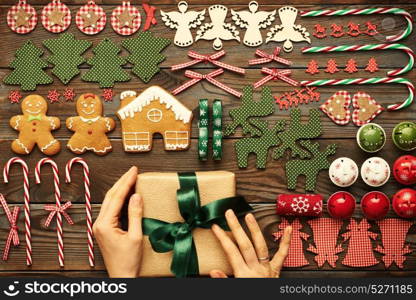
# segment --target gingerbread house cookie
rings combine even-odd
[[[133,91],[126,91],[121,94],[121,106],[117,113],[121,121],[124,150],[127,152],[149,152],[152,148],[152,140],[155,133],[161,134],[163,138],[165,151],[177,151],[189,149],[190,143],[190,136],[192,120],[192,111],[187,108],[181,103],[170,93],[158,86],[151,86],[144,91],[139,95]]]

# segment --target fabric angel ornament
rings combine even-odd
[[[227,17],[228,8],[222,5],[213,5],[208,8],[208,12],[211,19],[211,23],[206,23],[200,27],[197,32],[196,41],[201,39],[206,40],[214,40],[213,45],[214,50],[220,50],[223,45],[222,40],[236,40],[240,42],[239,32],[236,29],[236,27],[229,23],[225,23],[226,15]]]
[[[248,6],[250,11],[235,11],[231,9],[232,18],[236,25],[247,30],[244,36],[243,42],[246,46],[253,47],[257,47],[263,43],[263,39],[260,30],[270,26],[275,19],[276,10],[270,11],[258,11],[258,3],[255,1],[251,1]]]
[[[205,9],[201,11],[188,11],[188,5],[186,1],[182,1],[178,3],[178,8],[179,12],[175,11],[169,12],[160,11],[162,18],[166,26],[172,29],[177,29],[174,39],[174,44],[179,47],[187,47],[193,44],[193,37],[190,29],[195,28],[201,24],[205,17]]]
[[[300,25],[295,25],[295,22],[298,12],[297,8],[286,6],[279,9],[278,12],[281,21],[281,25],[277,25],[271,28],[270,32],[267,33],[266,43],[271,41],[278,42],[284,42],[283,46],[284,52],[291,52],[293,49],[293,42],[300,42],[305,41],[311,44],[310,35],[306,30],[306,28]]]

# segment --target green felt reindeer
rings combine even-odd
[[[328,156],[335,154],[337,146],[336,144],[332,144],[327,146],[325,150],[321,152],[319,149],[319,143],[313,143],[309,140],[304,140],[299,143],[313,154],[313,158],[306,160],[291,160],[286,163],[286,173],[288,184],[288,189],[292,190],[296,189],[296,185],[297,179],[300,175],[304,175],[306,177],[305,186],[305,191],[314,191],[315,189],[317,176],[320,171],[329,168],[330,164],[328,160]]]
[[[283,120],[277,121],[273,128],[269,128],[268,122],[263,120],[254,119],[250,122],[259,129],[261,133],[261,137],[251,137],[243,138],[239,140],[235,143],[235,147],[237,155],[238,166],[241,168],[246,168],[248,164],[248,157],[250,153],[255,153],[257,161],[256,162],[256,167],[264,169],[266,166],[268,152],[271,147],[277,146],[281,142],[277,135],[278,132],[284,130],[286,122]]]
[[[227,136],[233,134],[237,128],[237,127],[241,126],[244,134],[249,134],[254,137],[262,134],[260,130],[253,125],[253,120],[248,119],[251,117],[261,117],[269,115],[274,113],[275,108],[274,99],[272,95],[271,91],[269,87],[265,87],[262,89],[260,101],[253,101],[253,86],[245,86],[243,89],[243,93],[241,101],[241,106],[235,109],[231,110],[229,114],[233,120],[225,129],[225,135]]]
[[[299,147],[295,141],[315,138],[320,135],[322,130],[321,126],[320,115],[319,111],[316,109],[311,109],[309,122],[306,124],[301,124],[301,113],[300,109],[292,109],[290,112],[291,121],[289,127],[284,131],[279,133],[278,136],[282,142],[274,151],[273,156],[274,159],[278,159],[282,157],[287,150],[291,149],[291,157],[295,157],[298,156],[302,159],[310,157],[310,153]]]

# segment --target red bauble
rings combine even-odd
[[[351,217],[355,209],[355,205],[356,201],[354,197],[350,193],[341,191],[335,193],[330,196],[327,202],[327,206],[328,212],[333,218],[340,219],[347,219]]]
[[[411,185],[416,184],[416,157],[411,155],[406,155],[399,157],[395,162],[393,168],[393,174],[397,182],[404,185]]]
[[[393,208],[397,215],[403,218],[411,218],[416,217],[416,190],[415,190],[408,188],[404,188],[406,189],[399,190],[393,197]]]
[[[384,193],[376,191],[374,191],[366,194],[362,197],[361,202],[361,206],[363,213],[367,219],[375,220],[384,218],[388,212],[390,206],[390,202],[388,197]]]

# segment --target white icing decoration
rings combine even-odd
[[[52,130],[55,130],[56,129],[56,125],[53,119],[54,118],[49,118],[50,125]]]
[[[16,139],[16,141],[19,145],[19,146],[23,148],[26,153],[29,154],[29,151],[25,145],[18,139]]]
[[[98,121],[101,117],[102,116],[98,116],[94,118],[88,119],[90,118],[85,118],[80,116],[80,118],[83,122],[88,123],[93,122],[91,123]]]
[[[41,148],[42,153],[43,152],[51,146],[57,142],[59,142],[55,139],[53,140],[48,144]]]
[[[120,99],[123,100],[127,97],[136,97],[137,95],[138,94],[134,91],[129,90],[122,92],[120,96]]]
[[[109,149],[110,151],[112,148],[112,146],[111,145],[107,147],[106,147],[102,150],[97,150],[97,149],[93,147],[89,147],[85,146],[82,148],[75,148],[68,144],[68,147],[72,150],[70,151],[76,152],[80,151],[78,152],[93,151],[99,153],[107,153]]]
[[[16,120],[16,124],[14,128],[16,130],[18,130],[19,126],[19,123],[21,119],[21,116],[17,116]]]
[[[70,129],[72,129],[73,125],[73,118],[70,118],[69,121],[69,123],[67,127]]]
[[[110,122],[108,118],[105,118],[105,124],[107,128],[108,132],[109,131],[111,130],[111,126]]]

